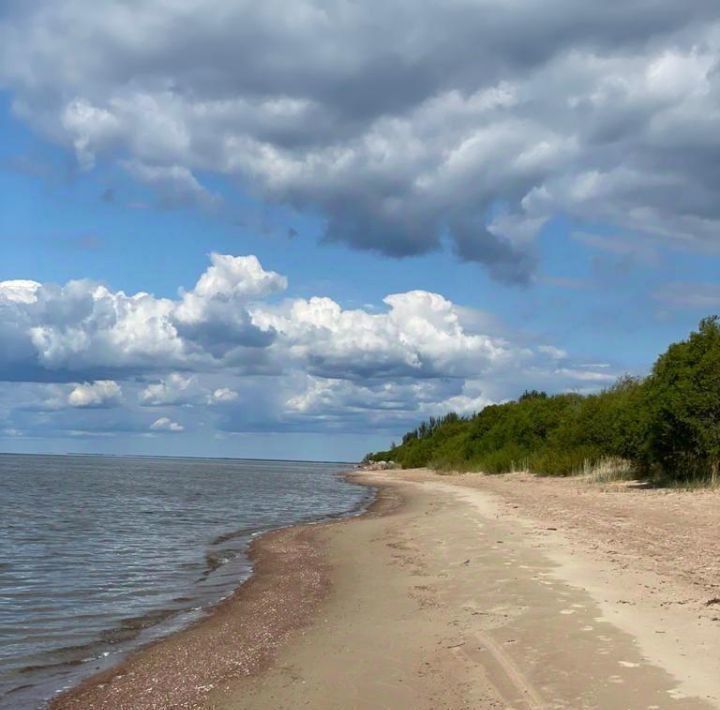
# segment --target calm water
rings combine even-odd
[[[269,461],[0,455],[0,708],[37,708],[58,689],[74,684],[78,678],[115,661],[130,648],[171,631],[198,617],[204,609],[228,594],[251,571],[244,553],[252,535],[271,528],[346,513],[359,509],[367,500],[368,489],[349,484],[336,474],[348,465]]]

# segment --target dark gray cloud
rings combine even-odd
[[[99,4],[85,0],[55,3],[10,4],[0,27],[0,81],[12,92],[17,112],[50,137],[73,147],[82,168],[91,169],[97,160],[118,160],[139,180],[148,184],[165,206],[192,205],[215,209],[219,201],[196,178],[204,170],[239,180],[268,201],[310,210],[326,217],[326,238],[397,257],[437,250],[447,236],[460,258],[485,264],[496,279],[525,282],[534,269],[533,235],[549,216],[563,211],[580,220],[608,222],[624,230],[706,248],[717,246],[720,204],[715,198],[720,173],[720,86],[718,82],[720,11],[715,0],[612,0],[601,3],[554,0],[415,2],[268,1],[220,0],[185,2],[113,1]]]

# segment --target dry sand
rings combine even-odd
[[[445,477],[419,470],[362,474],[363,480],[381,487],[381,499],[371,514],[349,521],[284,530],[262,539],[256,548],[257,575],[206,622],[133,656],[125,665],[63,698],[55,707],[128,709],[197,707],[233,710],[296,708],[368,709],[512,708],[693,709],[720,707],[720,614],[717,541],[720,530],[720,494],[647,491],[621,486],[602,488],[577,479],[545,480],[524,476],[486,477],[475,475]]]

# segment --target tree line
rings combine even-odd
[[[589,470],[609,460],[622,463],[636,476],[674,481],[717,481],[720,475],[720,323],[717,315],[702,320],[686,340],[672,344],[656,361],[646,378],[622,377],[613,386],[595,394],[585,395],[570,393],[551,395],[536,391],[527,391],[515,401],[489,406],[468,417],[453,413],[430,419],[404,435],[400,444],[365,457],[368,461],[393,460],[405,468],[429,466],[433,468],[500,473],[524,469],[542,475],[570,475]]]

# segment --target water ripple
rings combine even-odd
[[[138,644],[154,638],[196,618],[196,609],[218,602],[247,575],[250,567],[244,553],[251,537],[259,531],[303,521],[337,515],[358,507],[366,497],[366,491],[336,476],[342,465],[291,462],[68,456],[0,456],[0,630],[0,708],[37,707],[55,691]]]

